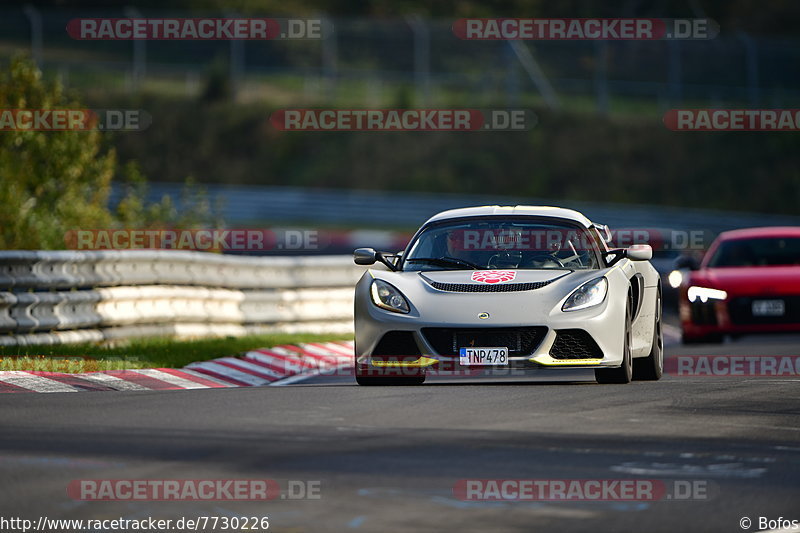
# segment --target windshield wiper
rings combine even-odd
[[[408,262],[417,262],[433,264],[434,265],[448,267],[446,266],[467,267],[473,269],[480,269],[481,267],[475,264],[465,260],[451,257],[441,257],[437,258],[410,258],[405,260]]]

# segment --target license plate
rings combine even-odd
[[[478,348],[460,348],[460,364],[465,366],[476,365],[508,365],[508,347],[480,347]]]
[[[754,300],[752,303],[752,312],[753,316],[784,316],[785,312],[785,302],[782,300]]]

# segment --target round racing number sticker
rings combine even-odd
[[[484,271],[473,271],[471,278],[473,281],[491,284],[509,282],[516,278],[516,271],[508,270],[486,270]]]

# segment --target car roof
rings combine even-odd
[[[761,227],[747,228],[727,231],[720,234],[718,238],[720,241],[725,240],[732,240],[750,238],[781,237],[800,237],[800,226],[774,226],[772,227]]]
[[[574,210],[559,207],[518,205],[512,206],[488,205],[490,206],[470,207],[454,209],[441,212],[435,215],[426,221],[426,224],[443,220],[467,217],[495,216],[500,215],[546,217],[563,219],[577,223],[587,228],[591,226],[592,222],[582,214]]]

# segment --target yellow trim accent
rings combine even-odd
[[[546,360],[544,361],[536,360],[536,358],[530,358],[529,361],[543,365],[548,366],[570,366],[593,365],[597,365],[602,363],[605,361],[602,359],[583,359],[561,360],[555,360],[553,359],[548,361]]]
[[[372,366],[383,367],[398,367],[417,368],[430,366],[439,362],[438,360],[423,356],[416,360],[412,361],[382,361],[370,359],[370,363]]]

